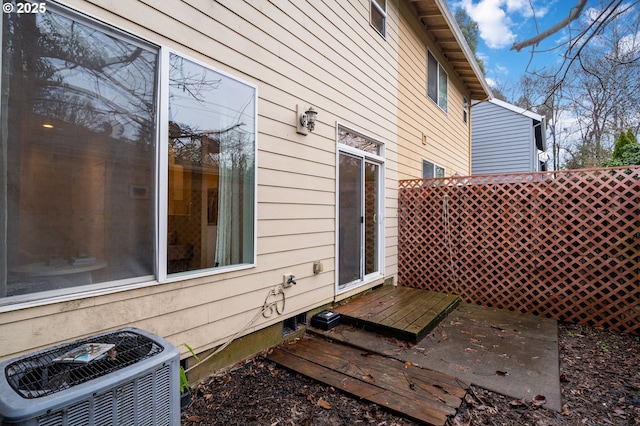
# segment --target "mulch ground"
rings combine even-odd
[[[448,420],[449,426],[496,425],[549,426],[562,425],[579,426],[640,425],[640,337],[626,334],[572,325],[559,325],[560,373],[563,407],[560,413],[545,409],[543,396],[534,401],[509,398],[477,387],[472,386],[456,416]],[[372,404],[351,397],[335,389],[279,367],[266,359],[263,354],[238,364],[224,373],[217,374],[194,386],[192,403],[181,412],[182,426],[219,425],[361,425],[392,426],[417,425],[415,423]]]

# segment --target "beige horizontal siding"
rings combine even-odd
[[[382,38],[369,24],[369,0],[330,0],[322,2],[279,1],[145,0],[64,0],[67,5],[156,44],[161,45],[258,86],[258,121],[257,264],[254,268],[159,284],[153,283],[133,289],[85,294],[79,298],[0,312],[0,359],[124,326],[136,326],[165,337],[177,345],[186,342],[198,351],[214,348],[246,326],[246,333],[277,323],[290,316],[329,303],[335,296],[336,193],[336,125],[337,121],[383,141],[386,149],[385,216],[385,275],[397,273],[397,161],[401,159],[397,146],[397,66],[400,17],[396,0],[388,1],[387,38]],[[286,290],[286,310],[282,316],[260,317],[249,325],[273,287],[281,283],[283,273],[295,273],[298,284]],[[312,105],[319,113],[316,131],[306,136],[296,134],[296,103],[305,108]],[[317,260],[323,262],[324,272],[314,276],[311,264]]]
[[[447,176],[455,173],[468,174],[470,169],[469,134],[470,128],[462,120],[462,99],[466,93],[461,82],[435,44],[425,32],[423,27],[406,4],[401,2],[400,48],[399,63],[399,115],[398,119],[400,152],[398,159],[400,179],[422,177],[422,160],[425,159],[445,167]],[[445,69],[448,75],[448,112],[445,112],[427,96],[427,50],[430,50]],[[426,135],[426,146],[423,142],[423,134]]]

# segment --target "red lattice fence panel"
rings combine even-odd
[[[624,168],[440,178],[401,181],[399,195],[399,285],[457,294],[466,302],[640,334],[640,167]]]

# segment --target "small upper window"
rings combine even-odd
[[[386,10],[386,0],[371,0],[370,15],[370,23],[383,37],[386,36],[386,19],[387,15]]]
[[[448,82],[448,76],[441,64],[440,64],[430,52],[428,52],[427,77],[427,94],[440,108],[447,112],[447,108],[448,90],[447,86]]]
[[[445,176],[445,168],[434,163],[430,162],[426,160],[423,160],[422,165],[422,178],[439,178]]]
[[[378,155],[378,156],[382,155],[382,148],[381,144],[371,139],[353,132],[340,128],[339,131],[339,137],[338,135],[339,142],[346,145],[366,152],[370,154]]]

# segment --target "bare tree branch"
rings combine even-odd
[[[510,50],[515,50],[518,52],[524,48],[538,43],[542,40],[557,32],[571,23],[571,22],[579,17],[587,3],[587,0],[578,0],[578,3],[571,10],[569,16],[552,27],[537,35],[521,42],[515,42]]]

